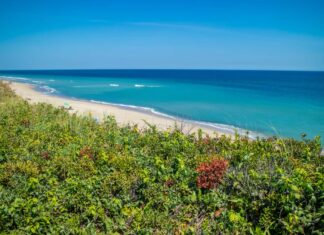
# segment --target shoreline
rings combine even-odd
[[[211,136],[219,136],[224,135],[229,137],[233,137],[236,131],[242,135],[244,130],[233,127],[233,133],[227,132],[213,126],[213,123],[206,123],[190,120],[186,120],[170,116],[166,114],[154,113],[151,108],[133,106],[133,108],[130,106],[110,103],[106,102],[90,100],[83,100],[70,97],[59,96],[51,94],[46,94],[38,90],[36,85],[8,80],[2,80],[8,83],[13,91],[19,96],[31,103],[47,103],[57,107],[63,106],[67,102],[72,108],[72,110],[68,110],[69,113],[76,113],[80,115],[87,115],[91,114],[92,116],[100,121],[104,117],[109,115],[114,116],[118,125],[123,126],[130,124],[131,125],[137,125],[141,129],[149,128],[148,124],[155,125],[158,129],[163,131],[173,129],[177,127],[181,129],[183,133],[188,134],[197,133],[200,128],[204,134]],[[224,125],[224,129],[232,127],[230,126]],[[144,110],[138,110],[138,108],[142,108]],[[249,139],[254,137],[249,135]],[[219,124],[221,128],[223,124]]]

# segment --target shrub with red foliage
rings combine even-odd
[[[22,125],[27,128],[28,127],[30,126],[30,121],[28,119],[24,119],[22,120],[21,121],[21,125]]]
[[[42,152],[41,156],[43,156],[41,157],[47,160],[49,160],[50,156],[49,157],[49,152],[45,151],[46,152]]]
[[[94,156],[92,149],[89,147],[85,147],[80,150],[79,155],[81,157],[87,157],[93,160]]]
[[[205,189],[212,189],[217,187],[221,182],[226,171],[228,167],[228,161],[221,159],[215,159],[210,162],[204,162],[199,165],[196,170],[198,174],[197,182],[197,186],[200,188]]]
[[[166,187],[170,187],[174,185],[175,184],[174,180],[170,179],[168,179],[168,180],[164,182],[164,184]]]

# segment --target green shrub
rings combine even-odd
[[[0,233],[30,234],[124,234],[165,234],[169,233],[182,234],[321,234],[323,230],[323,204],[324,194],[323,159],[320,155],[320,139],[298,141],[291,139],[270,138],[251,141],[244,137],[237,136],[232,140],[225,136],[217,137],[185,135],[178,130],[161,132],[154,127],[139,131],[136,126],[119,127],[113,117],[108,117],[101,123],[97,123],[92,118],[70,115],[65,111],[46,104],[31,105],[14,95],[7,85],[0,83]],[[197,178],[200,174],[196,170],[202,163],[214,161],[216,155],[228,165],[214,168],[210,171],[217,179],[217,187],[197,188]],[[219,172],[223,167],[227,171]]]

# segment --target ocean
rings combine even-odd
[[[228,130],[239,129],[247,130],[257,134],[268,136],[277,135],[283,137],[292,137],[300,139],[301,134],[306,133],[309,138],[320,135],[324,138],[324,72],[268,71],[203,70],[40,70],[24,71],[0,71],[0,78],[22,82],[36,85],[38,90],[48,94],[70,97],[98,102],[105,102],[147,111],[160,115],[164,115],[201,122],[209,125]]]

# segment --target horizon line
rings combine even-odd
[[[21,71],[63,71],[84,70],[134,70],[176,70],[182,70],[203,71],[259,71],[280,72],[324,72],[324,70],[301,70],[295,69],[297,70],[289,69],[234,69],[236,68],[228,69],[224,69],[200,68],[74,68],[56,69],[58,68],[53,69],[47,68],[43,68],[45,69],[0,69],[0,72]]]

